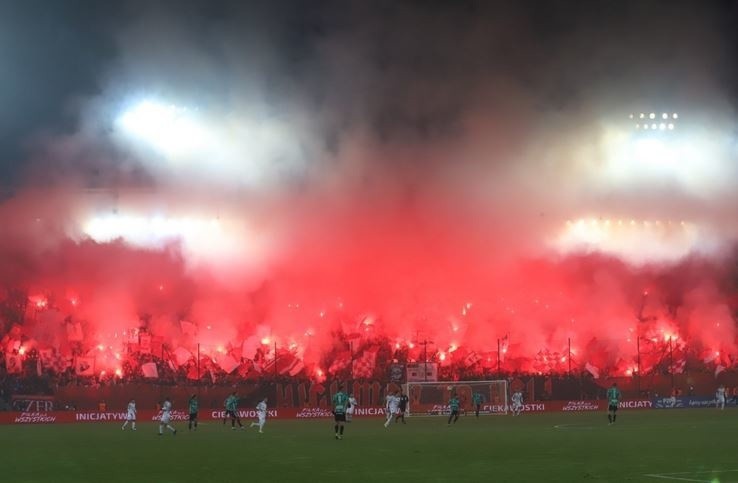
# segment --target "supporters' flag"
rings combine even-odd
[[[242,357],[246,359],[254,359],[257,349],[261,348],[261,343],[260,339],[256,336],[252,336],[242,342]]]
[[[475,352],[473,351],[468,354],[464,360],[464,363],[466,367],[468,367],[472,366],[481,360],[481,357]]]
[[[336,355],[328,369],[328,373],[334,374],[348,367],[351,363],[352,354],[351,351],[344,351]]]
[[[595,379],[599,379],[600,373],[599,369],[595,366],[588,362],[585,364],[585,368]]]
[[[193,323],[186,321],[180,321],[180,328],[183,335],[190,336],[196,336],[197,332],[197,325]]]
[[[370,378],[373,374],[376,363],[378,348],[373,348],[369,349],[366,349],[358,359],[354,363],[353,376],[357,378]]]
[[[53,367],[55,359],[55,354],[54,349],[40,349],[39,352],[39,360],[43,367],[48,369]]]
[[[80,376],[93,376],[94,372],[95,358],[91,357],[77,357],[74,362],[75,366],[75,373]]]
[[[217,358],[218,364],[223,371],[229,374],[235,370],[241,364],[229,355],[224,355]]]
[[[6,354],[5,360],[6,366],[6,372],[9,374],[17,374],[22,372],[22,356],[18,354]]]
[[[288,374],[292,375],[296,369],[298,374],[304,366],[301,359],[292,354],[286,354],[282,360],[278,364],[278,370],[280,374]]]
[[[51,368],[58,373],[64,372],[65,371],[72,366],[72,358],[67,355],[57,354],[54,358],[52,364],[51,362],[50,368]]]
[[[128,334],[127,335],[127,342],[130,344],[134,344],[138,345],[139,341],[139,330],[138,328],[135,328],[131,329],[127,330],[129,331],[124,331],[124,335]]]
[[[709,363],[713,361],[719,357],[719,353],[718,353],[714,351],[709,351],[705,357],[703,358],[703,362],[705,363]]]
[[[21,343],[19,339],[15,339],[10,337],[5,336],[7,337],[2,340],[5,340],[5,351],[8,352],[18,352],[20,348]]]
[[[83,332],[82,327],[80,322],[70,322],[66,324],[67,340],[73,342],[81,342],[83,339]]]
[[[151,336],[151,353],[157,356],[163,356],[164,351],[163,350],[163,337],[159,336]]]
[[[147,378],[158,378],[158,369],[155,362],[150,362],[141,365],[142,375]]]
[[[683,358],[678,360],[674,361],[672,368],[673,372],[679,374],[683,373],[685,371],[686,365],[686,358]]]
[[[174,352],[174,356],[176,363],[181,366],[186,363],[192,358],[193,358],[193,354],[188,350],[182,347],[178,347]]]
[[[238,368],[238,375],[242,377],[247,377],[249,373],[253,372],[253,364],[252,362],[247,360],[247,361],[241,364]]]
[[[722,365],[718,365],[715,370],[715,374],[714,372],[715,377],[716,377],[722,372],[726,369],[726,367]]]
[[[198,380],[199,378],[199,372],[196,364],[192,364],[189,368],[187,372],[187,378],[191,380]]]
[[[293,365],[289,371],[289,375],[293,377],[298,375],[298,374],[304,370],[305,366],[302,360],[298,359],[296,364]]]
[[[270,360],[265,366],[263,370],[265,374],[273,374],[274,372],[281,375],[289,374],[295,367],[301,363],[300,359],[288,351],[280,351],[277,358],[276,371],[275,371],[274,360]]]
[[[377,320],[377,316],[370,313],[359,315],[358,320],[359,321],[358,328],[358,332],[368,332],[374,328],[376,324]]]
[[[139,336],[139,351],[143,354],[149,354],[152,352],[151,343],[151,335],[147,333],[141,333]]]

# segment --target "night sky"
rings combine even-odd
[[[534,112],[576,114],[591,108],[641,102],[709,107],[735,103],[738,9],[733,1],[549,1],[249,2],[107,2],[76,0],[1,0],[0,13],[0,176],[5,187],[33,184],[38,170],[23,169],[33,163],[54,171],[54,151],[46,148],[57,139],[74,134],[85,121],[85,105],[104,103],[109,114],[128,93],[152,92],[194,95],[199,103],[221,107],[259,97],[263,115],[277,116],[296,104],[317,124],[322,144],[330,150],[347,130],[364,125],[380,143],[436,141],[460,135],[458,123],[468,109],[497,102],[492,91],[508,88]],[[99,178],[99,171],[119,165],[110,160],[91,170],[90,162],[69,159],[63,163],[91,175],[90,183],[114,183],[118,176]],[[88,121],[105,129],[103,116]]]

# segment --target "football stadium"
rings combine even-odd
[[[0,2],[0,63],[7,73],[0,86],[0,244],[0,450],[5,457],[6,482],[374,481],[389,482],[738,482],[733,440],[738,422],[738,64],[738,8],[733,2],[545,1],[198,1],[163,2],[70,0]]]

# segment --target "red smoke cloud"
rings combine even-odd
[[[322,364],[324,355],[336,348],[338,332],[362,340],[386,339],[397,348],[408,348],[410,360],[423,357],[418,340],[431,340],[430,354],[443,365],[470,357],[496,367],[498,345],[503,369],[526,371],[567,371],[571,341],[573,369],[583,369],[587,364],[616,375],[635,371],[639,336],[643,371],[663,361],[669,341],[684,356],[729,366],[736,354],[736,333],[731,306],[730,266],[713,260],[692,258],[673,264],[635,267],[605,255],[583,254],[564,257],[526,253],[508,245],[511,236],[498,228],[490,229],[462,210],[432,204],[358,204],[349,209],[328,202],[272,212],[274,219],[261,225],[280,248],[257,265],[241,265],[234,256],[232,267],[188,259],[177,241],[156,248],[136,247],[120,240],[105,243],[66,235],[74,203],[57,203],[36,220],[37,204],[26,198],[4,204],[0,270],[5,289],[25,289],[30,301],[22,331],[29,345],[95,353],[98,369],[113,371],[120,368],[120,356],[139,329],[145,328],[171,354],[181,347],[194,354],[198,343],[204,355],[253,358],[259,348],[269,355],[275,343],[312,365]],[[79,322],[83,341],[77,346],[69,326]]]

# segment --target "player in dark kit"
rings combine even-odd
[[[348,398],[347,394],[343,392],[343,386],[339,386],[339,391],[333,396],[332,401],[335,425],[334,426],[336,439],[342,439],[344,431],[344,425],[346,421],[346,411],[348,404]]]
[[[193,425],[196,431],[198,423],[198,415],[199,403],[197,397],[194,393],[189,400],[188,406],[189,418],[189,422],[188,429],[191,430],[193,429]]]
[[[224,425],[227,419],[230,415],[232,426],[231,430],[235,430],[236,421],[242,430],[245,429],[242,423],[238,414],[238,405],[239,399],[234,391],[225,401],[224,403],[226,411],[223,423]]]
[[[460,404],[459,400],[454,393],[449,401],[450,413],[448,421],[448,425],[451,425],[453,419],[454,425],[459,419]]]
[[[609,424],[613,424],[616,420],[618,406],[621,395],[616,383],[613,383],[611,387],[607,390],[608,408],[608,416]]]
[[[474,406],[475,406],[475,414],[478,419],[483,399],[483,398],[482,394],[478,393],[474,393],[472,397]]]
[[[400,393],[399,400],[399,408],[398,412],[395,417],[395,424],[401,419],[403,424],[406,424],[405,418],[405,414],[407,406],[409,400],[408,396],[403,393]]]

